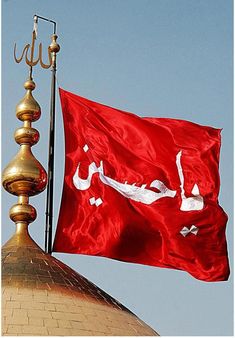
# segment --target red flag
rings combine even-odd
[[[227,280],[229,273],[225,233],[227,217],[222,208],[218,205],[219,179],[218,169],[220,144],[220,130],[205,126],[201,126],[187,121],[164,118],[144,118],[97,103],[60,89],[65,131],[65,148],[66,156],[63,195],[53,250],[58,252],[75,253],[102,256],[124,261],[183,270],[188,272],[196,278],[206,281],[214,281]]]

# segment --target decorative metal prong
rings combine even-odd
[[[52,59],[50,49],[50,47],[48,47],[48,56],[49,62],[48,64],[44,64],[42,60],[42,45],[40,42],[39,49],[39,56],[40,64],[42,68],[47,69],[51,67],[52,63]]]
[[[16,53],[16,44],[15,42],[14,49],[14,58],[17,63],[20,63],[22,60],[26,50],[26,54],[30,46],[30,44],[28,44],[24,47],[21,57],[18,59],[17,60]]]
[[[14,58],[17,63],[20,63],[25,55],[25,63],[31,67],[35,67],[40,60],[40,63],[41,67],[46,69],[50,68],[52,64],[52,60],[50,47],[48,47],[48,56],[49,62],[48,64],[44,64],[42,60],[42,43],[39,44],[39,49],[38,58],[34,60],[34,51],[35,47],[36,33],[34,29],[32,35],[32,40],[31,47],[28,43],[24,48],[21,57],[19,58],[16,57],[16,45],[15,43],[14,50]],[[31,49],[30,58],[28,58],[28,54],[30,47]]]
[[[40,55],[38,57],[35,61],[33,61],[32,52],[32,46],[31,48],[31,56],[29,61],[28,56],[28,52],[29,48],[27,51],[25,55],[25,60],[28,65],[32,67],[37,65],[38,61],[39,63]]]

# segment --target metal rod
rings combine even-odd
[[[52,234],[53,212],[53,200],[54,178],[54,150],[55,128],[55,109],[56,75],[56,65],[53,61],[52,67],[51,90],[51,96],[50,115],[50,119],[49,142],[49,146],[48,169],[48,182],[47,191],[46,214],[46,226],[45,247],[45,251],[51,255],[52,249]]]
[[[54,151],[55,129],[55,109],[56,87],[56,54],[60,48],[56,41],[57,38],[56,33],[56,22],[54,21],[38,15],[35,15],[34,18],[35,23],[39,19],[53,23],[54,27],[52,39],[53,39],[52,43],[50,46],[52,57],[52,64],[51,89],[50,112],[50,119],[49,140],[48,163],[48,181],[47,188],[46,211],[46,217],[45,238],[45,252],[51,254],[52,250],[52,236],[53,214],[53,200],[54,178]]]
[[[34,19],[35,17],[37,21],[37,17],[38,18],[45,21],[53,23],[54,27],[53,34],[56,34],[56,22],[47,18],[37,15],[34,15]]]

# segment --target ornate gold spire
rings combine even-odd
[[[16,115],[19,120],[23,121],[23,126],[15,131],[15,140],[20,146],[20,150],[3,172],[2,183],[5,189],[10,193],[19,197],[18,202],[10,210],[10,218],[17,224],[17,234],[23,233],[27,234],[28,224],[36,219],[36,210],[29,203],[29,197],[37,194],[44,190],[47,184],[47,175],[43,167],[33,155],[30,148],[39,141],[39,132],[30,125],[40,118],[41,112],[40,106],[33,97],[32,92],[36,87],[32,77],[33,67],[40,63],[41,67],[46,69],[51,68],[52,72],[52,84],[53,92],[51,98],[51,112],[50,137],[50,143],[52,146],[51,137],[54,145],[54,126],[55,104],[55,83],[56,61],[56,55],[59,51],[60,47],[57,42],[56,27],[56,22],[40,16],[34,15],[34,26],[32,34],[32,43],[25,46],[20,57],[16,58],[16,43],[14,49],[14,57],[16,62],[20,63],[25,56],[25,61],[29,68],[29,77],[23,86],[26,90],[26,94],[16,107]],[[38,18],[53,23],[54,29],[51,38],[51,43],[48,47],[48,57],[49,61],[46,65],[42,60],[42,43],[39,44],[38,58],[35,58],[35,41],[37,37],[37,30]],[[52,176],[53,169],[49,168],[49,182],[48,186],[51,186]],[[53,156],[49,163],[54,162],[54,150],[52,150]],[[53,136],[51,130],[53,128]],[[30,52],[30,58],[28,55]]]
[[[2,180],[2,184],[7,191],[12,194],[18,196],[18,203],[12,206],[9,213],[11,220],[16,223],[16,232],[18,233],[27,234],[27,228],[29,223],[33,222],[36,218],[36,211],[34,207],[29,204],[29,196],[33,196],[41,192],[45,189],[47,182],[47,175],[45,170],[38,160],[32,155],[31,147],[39,141],[39,132],[35,129],[31,127],[32,123],[40,118],[41,112],[40,106],[33,97],[32,92],[36,86],[30,75],[28,80],[25,82],[24,87],[26,90],[26,94],[16,107],[16,115],[19,120],[23,121],[23,127],[17,129],[14,136],[16,141],[20,146],[20,148],[17,154],[3,171]]]

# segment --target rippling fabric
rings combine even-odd
[[[53,250],[57,252],[74,253],[107,257],[123,261],[161,267],[177,269],[186,271],[196,278],[205,281],[219,281],[228,279],[229,271],[225,234],[227,216],[218,203],[218,196],[220,183],[218,170],[220,145],[220,130],[186,121],[166,118],[144,118],[97,103],[60,89],[65,131],[65,151],[66,155],[64,183],[61,206]]]

